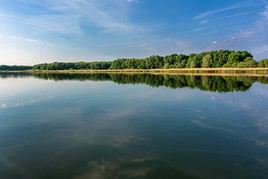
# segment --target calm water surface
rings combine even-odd
[[[79,75],[2,75],[0,77],[0,179],[64,179],[72,178],[83,179],[138,178],[167,179],[171,178],[230,179],[268,179],[268,78],[224,77],[159,76],[153,75],[111,75],[107,74]]]

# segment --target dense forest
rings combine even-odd
[[[33,68],[32,66],[19,66],[13,65],[15,66],[0,65],[0,71],[18,71],[25,70],[29,70]]]
[[[26,70],[30,69],[39,70],[96,70],[119,69],[160,69],[183,68],[234,68],[263,67],[268,67],[268,59],[263,60],[259,62],[254,60],[252,54],[246,51],[218,50],[220,51],[214,51],[204,52],[197,54],[184,55],[182,54],[174,54],[165,56],[161,56],[157,55],[144,58],[126,58],[118,59],[113,61],[105,62],[106,61],[98,62],[80,62],[68,63],[58,62],[41,64],[35,65],[31,67],[27,66],[0,66],[0,70],[3,71]]]
[[[268,61],[264,60],[259,63],[253,59],[252,53],[245,51],[218,50],[220,51],[201,52],[203,53],[186,55],[180,54],[175,54],[164,56],[160,56],[156,55],[140,59],[134,58],[119,59],[109,62],[93,62],[61,63],[57,62],[48,64],[43,64],[35,65],[32,69],[39,70],[68,70],[91,69],[95,70],[106,69],[156,69],[161,68],[165,69],[174,68],[207,68],[236,67],[240,68],[255,67],[268,67]]]

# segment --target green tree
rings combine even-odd
[[[264,59],[260,61],[259,60],[258,67],[263,68],[268,68],[268,59]]]
[[[214,51],[204,52],[197,54],[184,55],[182,54],[175,54],[163,56],[156,55],[140,59],[134,58],[125,58],[119,59],[109,62],[87,62],[65,63],[57,62],[46,64],[39,64],[29,68],[32,68],[38,70],[65,70],[74,69],[78,70],[85,69],[97,70],[104,69],[146,69],[169,68],[198,68],[202,67],[204,68],[227,67],[256,67],[257,63],[249,52],[245,51],[217,50],[219,51]],[[259,62],[258,65],[260,67],[267,67],[268,65],[267,59]],[[4,67],[1,68],[4,69]]]
[[[258,66],[258,64],[255,60],[254,61],[252,57],[247,57],[246,59],[238,64],[237,67],[241,68],[256,67]]]
[[[212,64],[213,60],[212,62],[213,59],[211,54],[208,54],[204,56],[202,60],[202,68],[208,68],[212,66]]]

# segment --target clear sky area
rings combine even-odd
[[[188,54],[203,51],[222,49],[247,50],[251,52],[257,60],[268,57],[268,0],[263,0],[0,0],[0,64],[32,64],[57,61],[83,61],[110,60],[123,57],[142,57],[152,55],[164,55],[174,53],[183,53]]]

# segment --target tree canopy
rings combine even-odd
[[[0,65],[0,71],[14,71],[29,70],[33,68],[30,66],[19,66],[13,65],[15,66]]]
[[[265,60],[261,60],[258,64],[258,67],[263,68],[267,68],[268,66],[268,59],[263,59]]]
[[[232,67],[237,67],[241,68],[252,67],[257,67],[258,63],[254,60],[252,54],[246,51],[218,50],[220,51],[214,51],[204,52],[197,54],[183,55],[185,54],[174,54],[163,56],[156,55],[144,58],[123,58],[119,59],[109,62],[90,62],[64,63],[56,62],[48,64],[43,64],[35,65],[32,69],[45,70],[68,70],[72,69],[74,70],[83,69],[87,70],[88,69],[98,70],[105,69],[152,69],[163,68],[167,69],[172,68],[209,68]]]
[[[246,51],[220,50],[216,51],[212,51],[204,52],[197,54],[183,55],[185,54],[174,54],[163,56],[156,55],[144,58],[123,58],[112,61],[82,62],[72,62],[68,63],[62,62],[47,63],[35,65],[31,67],[29,66],[0,66],[0,70],[3,71],[26,70],[30,69],[39,70],[96,70],[119,69],[160,69],[183,68],[231,68],[268,67],[268,59],[263,60],[259,62],[254,60],[252,54]]]

